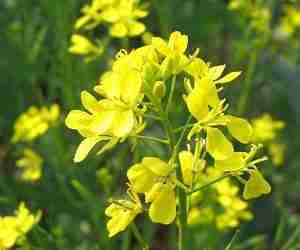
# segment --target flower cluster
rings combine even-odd
[[[85,5],[82,9],[82,16],[76,21],[75,26],[76,29],[92,29],[96,27],[101,24],[105,24],[109,27],[109,31],[111,36],[121,38],[119,37],[136,36],[141,35],[146,29],[144,24],[138,21],[140,19],[146,17],[148,13],[143,6],[142,7],[139,0],[93,0],[91,4]]]
[[[30,148],[33,141],[41,136],[47,132],[50,127],[54,126],[57,122],[59,118],[60,114],[60,107],[56,104],[54,104],[49,107],[44,106],[40,108],[33,106],[29,107],[27,111],[19,116],[16,121],[14,127],[14,132],[13,136],[11,140],[14,144],[21,143],[27,144],[23,150],[21,158],[16,161],[16,165],[19,169],[18,176],[20,180],[27,182],[34,182],[40,179],[42,175],[42,168],[43,160],[41,156],[36,152]]]
[[[42,168],[43,160],[40,155],[29,148],[25,148],[23,151],[23,155],[22,158],[18,159],[16,163],[16,165],[21,171],[20,175],[20,179],[27,182],[34,182],[40,179],[42,174]]]
[[[14,128],[14,133],[12,139],[12,143],[26,142],[30,142],[42,135],[49,129],[49,127],[55,123],[59,117],[60,112],[58,105],[54,104],[50,108],[44,107],[39,108],[35,106],[31,106],[27,111],[19,116],[15,123]]]
[[[140,36],[145,32],[146,28],[145,25],[138,20],[144,18],[148,15],[145,4],[141,4],[139,0],[92,0],[91,4],[87,4],[81,9],[82,16],[75,21],[75,30],[90,30],[95,28],[100,25],[106,26],[108,28],[110,36],[114,38],[124,38]],[[104,39],[103,41],[98,40],[94,43],[90,41],[87,37],[81,34],[74,34],[71,38],[72,45],[69,49],[69,52],[75,54],[85,56],[86,63],[96,58],[101,55],[109,42]]]
[[[256,0],[252,1],[234,0],[230,0],[228,6],[229,9],[233,11],[237,11],[239,13],[245,18],[249,20],[250,26],[253,30],[260,34],[264,32],[269,31],[270,27],[271,16],[271,12],[268,6],[264,1],[260,1]]]
[[[228,179],[224,179],[214,184],[206,193],[205,193],[200,191],[194,193],[191,197],[191,208],[188,215],[188,221],[189,225],[194,226],[201,224],[215,224],[218,229],[223,230],[230,228],[234,228],[238,226],[244,220],[251,220],[253,217],[252,213],[248,210],[248,203],[239,198],[239,187]],[[206,173],[201,176],[203,184],[209,180],[213,180],[222,176],[222,172],[215,168],[211,167],[206,169]],[[208,196],[206,194],[209,192],[212,194]]]
[[[300,8],[295,5],[285,5],[284,11],[284,15],[281,19],[281,21],[279,27],[279,31],[283,34],[284,34],[288,37],[292,36],[300,27]]]
[[[87,111],[71,110],[66,119],[66,126],[77,131],[84,137],[75,154],[74,161],[78,162],[83,160],[94,146],[100,142],[106,141],[99,153],[111,148],[116,144],[130,137],[132,141],[149,139],[168,146],[170,154],[166,159],[155,156],[144,156],[139,162],[132,165],[127,171],[129,199],[112,199],[111,204],[106,210],[106,214],[110,218],[107,225],[109,235],[113,236],[122,231],[133,221],[135,217],[143,212],[148,212],[151,222],[165,224],[173,223],[177,217],[178,203],[181,214],[189,212],[188,197],[194,193],[218,182],[218,176],[214,179],[208,178],[208,163],[213,162],[213,168],[223,177],[234,177],[244,185],[243,196],[246,199],[256,198],[271,191],[271,188],[256,165],[266,158],[254,159],[260,146],[250,145],[250,151],[235,151],[235,143],[239,143],[239,149],[251,142],[253,131],[252,127],[248,121],[239,117],[227,114],[228,105],[226,100],[220,97],[222,90],[240,75],[240,71],[231,72],[224,75],[225,65],[213,66],[198,57],[198,49],[191,55],[187,54],[188,42],[188,37],[176,31],[172,33],[168,41],[158,37],[153,37],[151,44],[129,52],[123,50],[119,52],[110,70],[102,75],[98,84],[94,89],[102,98],[98,99],[85,90],[81,94],[82,105]],[[247,219],[251,217],[247,211],[247,203],[236,197],[238,189],[225,182],[221,182],[214,188],[219,195],[218,202],[222,205],[225,211],[224,215],[217,220],[221,228],[225,221],[229,223],[231,227],[237,225],[241,219]],[[169,118],[175,91],[182,89],[183,99],[178,102],[187,107],[190,117],[183,127],[173,128],[174,124]],[[141,135],[149,119],[160,121],[165,132],[167,139],[163,139]],[[180,149],[183,142],[187,146],[186,150]],[[178,85],[177,79],[182,79],[182,84]]]
[[[282,165],[284,161],[285,145],[277,141],[280,131],[284,129],[285,125],[284,121],[274,119],[268,114],[264,114],[259,117],[252,119],[252,123],[254,132],[252,139],[253,143],[262,143],[266,144],[268,152],[274,165],[278,166]]]
[[[72,44],[70,48],[69,47],[69,52],[75,54],[80,55],[87,56],[87,61],[89,61],[98,56],[102,54],[104,49],[101,45],[99,46],[90,41],[89,39],[83,36],[78,34],[74,34],[71,38],[71,42]]]
[[[9,249],[11,248],[25,237],[25,236],[34,226],[34,225],[38,223],[41,217],[41,212],[37,212],[36,214],[32,214],[26,207],[24,203],[20,203],[19,207],[15,212],[15,216],[8,216],[0,217],[0,249],[3,250]]]

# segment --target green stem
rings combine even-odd
[[[144,239],[143,239],[142,235],[139,231],[135,223],[131,223],[131,226],[130,226],[133,233],[140,245],[142,250],[150,250],[149,246],[148,245]]]
[[[165,111],[164,112],[160,106],[160,114],[162,118],[162,122],[167,135],[169,140],[169,145],[171,157],[171,162],[175,164],[176,170],[176,176],[179,181],[182,182],[182,174],[180,166],[177,162],[177,157],[179,148],[184,135],[186,131],[185,128],[176,144],[175,143],[175,139],[172,127],[169,118],[169,113],[173,98],[176,84],[176,75],[174,75],[172,79],[171,88],[167,104]],[[187,198],[186,191],[179,187],[177,187],[176,191],[177,197],[179,201],[179,208],[178,217],[179,221],[178,226],[178,250],[187,250],[187,234],[188,236],[187,227]],[[187,125],[190,121],[190,118],[187,123]]]
[[[134,137],[145,140],[147,140],[161,143],[166,144],[168,145],[169,143],[169,141],[167,140],[154,137],[149,136],[135,135],[136,136],[132,136]]]
[[[172,79],[170,93],[169,95],[167,104],[166,109],[166,113],[168,116],[170,108],[171,107],[174,94],[176,85],[176,75],[174,75]]]
[[[248,100],[251,95],[252,90],[252,86],[253,76],[256,69],[258,54],[259,50],[257,48],[251,55],[246,76],[244,90],[241,95],[238,104],[238,112],[241,116],[242,115],[245,113],[248,102]]]
[[[190,195],[198,191],[200,191],[207,188],[216,183],[222,180],[231,176],[230,174],[226,175],[225,175],[218,178],[202,186],[195,189],[188,193],[188,195]]]

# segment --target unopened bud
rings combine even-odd
[[[153,95],[159,98],[163,98],[165,95],[166,91],[166,87],[164,82],[162,81],[157,81],[154,83],[153,90]]]

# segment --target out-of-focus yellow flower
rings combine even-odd
[[[286,145],[274,142],[268,145],[268,151],[271,157],[271,159],[274,165],[276,166],[280,166],[284,163],[285,155]]]
[[[73,36],[72,34],[71,40],[72,44],[69,49],[69,52],[74,54],[81,55],[89,56],[90,58],[93,57],[100,55],[103,53],[103,47],[98,47],[85,37],[81,35],[75,34]]]
[[[205,208],[192,207],[189,212],[188,215],[188,225],[192,226],[202,224],[209,224],[214,222],[215,212],[214,212],[212,207],[203,207]]]
[[[148,12],[144,8],[140,6],[139,0],[93,0],[91,4],[84,6],[82,10],[83,16],[78,19],[75,24],[75,28],[79,29],[80,28],[92,29],[102,23],[108,26],[111,36],[119,38],[126,37],[140,36],[146,29],[145,25],[138,20],[147,16]]]
[[[253,217],[248,207],[248,203],[244,201],[239,198],[239,187],[234,184],[228,179],[223,179],[210,187],[210,197],[206,202],[205,197],[207,195],[203,194],[201,199],[192,199],[191,205],[192,207],[189,212],[188,219],[189,225],[206,224],[210,223],[214,223],[217,228],[221,230],[237,227],[242,221],[247,220],[251,220]],[[214,167],[208,167],[205,172],[201,176],[201,182],[213,181],[221,176],[223,172],[218,169]]]
[[[52,125],[58,120],[60,113],[59,107],[56,103],[49,108],[45,107],[38,108],[34,106],[29,107],[27,111],[19,116],[16,121],[14,127],[14,134],[12,138],[13,143],[23,142],[27,142],[31,141],[45,133],[49,128]]]
[[[249,22],[250,27],[257,32],[261,32],[260,33],[268,31],[270,29],[271,13],[271,12],[267,5],[262,1],[255,1],[257,0],[252,1],[234,0],[230,0],[228,6],[230,10],[239,12],[242,16],[246,18]]]
[[[296,30],[300,28],[300,9],[296,7],[298,6],[292,5],[286,5],[284,8],[284,15],[281,19],[281,21],[279,27],[279,31],[289,37],[293,35]]]
[[[263,114],[263,115],[252,120],[253,127],[254,131],[254,135],[252,139],[253,142],[258,143],[264,143],[270,156],[272,161],[275,166],[279,166],[283,164],[284,161],[285,145],[277,142],[277,139],[279,135],[279,132],[285,127],[285,123],[283,121],[274,119],[268,114]]]
[[[272,118],[269,114],[263,114],[263,115],[259,117],[252,120],[253,130],[253,136],[252,141],[254,142],[258,142],[262,143],[263,142],[267,142],[275,139],[277,135],[278,132],[282,130],[285,126],[284,122],[280,120],[276,120]]]
[[[23,150],[23,157],[17,160],[16,164],[18,168],[22,169],[21,170],[20,178],[24,181],[33,182],[39,180],[42,174],[42,168],[43,160],[40,155],[39,155],[31,149],[27,148]]]
[[[35,215],[31,213],[30,212],[25,206],[26,205],[22,202],[16,211],[14,216],[8,216],[0,217],[0,250],[5,249],[3,250],[9,249],[15,245],[19,238],[23,237],[24,236],[31,230],[33,226],[39,222],[41,216],[41,212],[39,212]]]
[[[141,203],[141,202],[137,194],[133,191],[129,189],[128,192],[130,199],[131,200],[126,200],[124,199],[113,201],[111,205],[110,206],[106,208],[105,213],[108,217],[110,217],[109,221],[107,223],[107,229],[109,232],[109,237],[113,237],[114,236],[120,232],[124,231],[127,227],[135,218],[139,213],[142,213],[143,209]]]
[[[156,223],[169,224],[173,222],[176,216],[176,206],[175,185],[173,182],[173,178],[176,178],[173,175],[172,167],[163,161],[158,158],[152,157],[144,157],[141,163],[133,165],[128,171],[127,174],[129,180],[132,185],[133,190],[139,193],[145,193],[145,199],[147,203],[151,202],[149,210],[149,215],[151,220]]]

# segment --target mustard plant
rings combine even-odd
[[[111,198],[105,212],[108,218],[107,227],[110,238],[130,227],[144,250],[150,248],[134,223],[135,217],[147,213],[152,222],[166,225],[175,224],[178,229],[178,250],[187,250],[188,224],[197,213],[197,202],[192,202],[192,196],[200,192],[205,196],[205,190],[214,187],[219,196],[218,201],[224,208],[226,212],[215,220],[220,228],[238,226],[240,220],[252,219],[252,215],[247,209],[247,202],[238,197],[238,186],[230,184],[229,179],[235,179],[244,186],[242,197],[247,200],[270,193],[271,187],[262,174],[258,164],[266,160],[266,157],[255,157],[262,145],[251,144],[253,133],[252,125],[245,119],[228,114],[229,103],[222,95],[222,91],[241,75],[241,71],[236,71],[224,74],[225,65],[213,66],[199,57],[199,49],[189,55],[188,50],[188,36],[175,30],[167,41],[159,37],[153,37],[151,44],[130,51],[122,50],[117,54],[110,70],[102,75],[93,90],[101,97],[96,97],[86,91],[81,92],[81,101],[85,110],[71,110],[65,119],[66,127],[77,131],[83,138],[75,153],[74,161],[79,162],[84,160],[93,148],[98,148],[98,155],[112,149],[115,145],[127,141],[132,144],[132,151],[136,150],[139,141],[150,141],[162,144],[168,153],[163,156],[145,155],[130,166],[127,171],[127,198]],[[174,120],[174,105],[182,105],[190,117],[178,117],[183,123],[177,126]],[[150,129],[149,124],[161,126],[164,132],[161,136],[145,134],[145,128]],[[175,104],[175,96],[181,96],[182,100]]]

